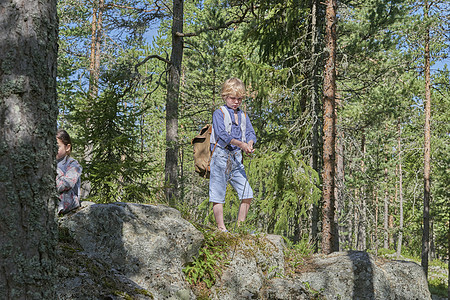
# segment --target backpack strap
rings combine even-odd
[[[231,134],[232,121],[231,118],[230,114],[229,114],[227,109],[226,106],[221,106],[220,109],[222,112],[224,116],[224,121],[225,129],[228,134]]]
[[[207,166],[207,171],[211,172],[210,171],[210,165],[212,158],[212,156],[218,143],[218,139],[217,142],[216,140],[213,148],[210,154],[210,155]],[[213,137],[215,136],[213,136],[214,134],[214,130],[212,124],[210,128],[211,132],[211,137]],[[207,172],[205,172],[205,176],[207,176]],[[210,142],[211,140],[211,139],[210,137]]]
[[[242,134],[242,142],[246,143],[246,113],[242,111],[241,112],[241,121],[240,125]]]
[[[222,112],[224,117],[224,121],[225,129],[228,134],[231,134],[231,130],[232,122],[230,115],[227,110],[226,106],[222,106],[219,108]],[[241,117],[240,124],[242,135],[242,140],[245,144],[246,142],[246,114],[245,112],[241,110]],[[212,130],[210,139],[210,143],[214,143],[215,144],[214,149],[217,143],[214,132],[214,128],[212,126]]]

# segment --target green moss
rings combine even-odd
[[[112,279],[107,277],[103,277],[102,279],[102,283],[103,287],[105,287],[112,290],[116,290],[117,288],[116,284]],[[92,273],[90,274],[94,274],[96,273]],[[102,274],[97,274],[100,275]]]
[[[25,76],[18,76],[11,80],[4,79],[4,83],[0,85],[0,97],[9,97],[10,95],[17,94],[22,94],[26,92],[26,84]],[[18,105],[17,107],[12,107],[12,109],[18,109]]]
[[[152,299],[154,298],[152,294],[148,291],[145,289],[136,289],[133,291],[137,294],[139,294],[147,296],[152,298]]]
[[[71,243],[75,241],[73,239],[71,236],[68,228],[64,227],[59,227],[58,232],[58,238],[59,242],[67,243]]]
[[[9,51],[8,54],[3,57],[2,63],[0,67],[4,75],[11,75],[12,73],[13,68],[15,65],[15,60],[16,56],[14,53],[14,51]]]
[[[122,298],[126,300],[133,300],[133,298],[131,296],[124,292],[120,291],[113,291],[113,294]]]

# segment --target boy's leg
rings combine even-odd
[[[238,217],[238,223],[237,221],[238,227],[240,223],[245,221],[247,215],[252,199],[253,198],[249,198],[247,199],[242,199],[239,210]]]
[[[234,168],[232,172],[230,182],[233,187],[236,191],[241,202],[240,204],[237,221],[238,227],[240,223],[245,221],[251,202],[253,198],[253,191],[247,179],[244,167],[242,163],[242,153],[238,153],[236,156]]]
[[[224,231],[226,231],[227,230],[224,223],[223,212],[223,204],[221,203],[213,203],[213,211],[216,222],[219,230]]]
[[[213,203],[213,211],[217,226],[219,230],[224,231],[227,230],[224,223],[223,210],[223,203],[225,202],[225,198],[227,182],[227,178],[226,169],[228,157],[227,152],[220,147],[216,147],[216,149],[211,160],[210,168],[211,167],[209,187],[209,201]]]

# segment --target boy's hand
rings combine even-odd
[[[234,145],[238,147],[247,154],[253,153],[254,151],[253,146],[254,142],[253,141],[249,141],[249,143],[245,143],[241,141],[233,139],[232,139],[230,143],[230,144]]]
[[[250,143],[246,144],[248,143],[243,143],[243,146],[240,148],[247,154],[253,153],[254,149],[253,148],[253,144],[251,141]]]

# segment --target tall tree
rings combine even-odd
[[[325,38],[327,55],[324,73],[324,77],[323,90],[324,94],[323,101],[323,195],[322,252],[328,254],[338,250],[338,240],[337,225],[334,220],[335,208],[335,124],[336,120],[335,111],[336,81],[336,48],[337,42],[336,27],[337,17],[336,19],[337,4],[336,0],[326,0],[326,34]]]
[[[184,0],[173,0],[172,41],[172,45],[168,77],[166,104],[166,152],[165,175],[165,181],[168,186],[166,189],[166,197],[170,205],[174,205],[177,197],[178,185],[178,153],[179,149],[178,140],[178,103],[180,95],[179,93],[180,87],[181,69],[183,54],[183,21],[184,15],[183,11],[184,5]]]
[[[360,199],[361,199],[359,211],[360,211],[360,216],[357,235],[357,250],[363,251],[367,249],[366,241],[367,237],[366,238],[367,225],[368,221],[367,220],[367,199],[366,192],[367,188],[366,179],[364,175],[366,172],[366,166],[365,162],[366,158],[366,135],[364,131],[362,131],[361,148],[362,157],[361,162],[361,173],[364,179],[361,185],[360,192]]]
[[[398,158],[398,185],[399,207],[399,230],[398,234],[397,253],[397,260],[401,255],[403,239],[403,227],[404,223],[403,212],[403,182],[402,159],[402,132],[401,123],[399,120],[398,125],[398,144],[397,148]]]
[[[385,249],[389,249],[389,229],[388,225],[389,219],[389,200],[388,202],[389,196],[389,186],[388,167],[388,163],[387,165],[388,160],[388,156],[389,150],[387,145],[385,145],[385,158],[384,177],[385,181],[384,202],[384,212],[383,217],[384,215],[383,222],[384,235],[383,242],[383,246]],[[386,124],[386,130],[388,129]]]
[[[340,124],[343,118],[337,117],[336,121],[337,123],[335,127],[336,133],[336,143],[335,141],[336,153],[335,182],[335,195],[336,207],[335,220],[338,225],[339,245],[339,250],[343,250],[340,248],[345,244],[344,235],[343,233],[344,229],[340,225],[339,219],[344,217],[344,189],[345,185],[344,164],[344,135],[342,127]],[[336,112],[337,116],[340,106],[340,99],[339,94],[336,99]]]
[[[311,166],[316,172],[320,174],[319,163],[320,154],[319,135],[320,126],[319,116],[320,110],[319,87],[319,59],[320,55],[319,38],[319,21],[320,17],[319,0],[310,0],[311,14],[311,57],[310,88],[311,110],[311,117],[313,124],[311,134],[311,145],[312,149],[311,158]],[[318,235],[319,231],[318,227],[319,219],[319,211],[317,203],[313,203],[311,211],[311,233],[310,238],[316,252],[318,251]]]
[[[424,61],[425,83],[425,93],[424,112],[425,116],[424,133],[424,186],[423,209],[423,222],[422,245],[421,265],[426,275],[428,275],[428,259],[430,248],[430,197],[431,185],[430,181],[431,165],[430,161],[431,159],[431,132],[430,128],[431,106],[431,99],[430,54],[430,30],[427,24],[425,29],[424,44]],[[427,0],[424,1],[424,19],[426,23],[428,19],[429,4]]]
[[[92,12],[91,27],[91,43],[90,47],[89,80],[89,94],[92,98],[96,98],[98,94],[98,88],[100,72],[101,49],[101,45],[103,34],[103,20],[104,0],[101,0],[93,2]]]
[[[57,112],[56,95],[57,21],[56,1],[27,1],[13,0],[0,3],[0,75],[0,254],[0,299],[55,299],[54,282],[54,266],[56,233],[55,210],[56,193],[55,189],[56,121]]]
[[[99,89],[99,84],[101,53],[101,46],[103,30],[103,20],[104,0],[100,0],[92,2],[91,35],[90,53],[89,62],[89,79],[88,92],[91,102],[97,98]],[[87,140],[84,151],[84,159],[88,165],[92,162],[93,156],[92,150],[94,146],[91,140]],[[85,198],[89,196],[91,189],[91,183],[87,176],[83,176],[85,177],[81,184],[81,197]],[[85,128],[92,128],[91,121],[91,116],[88,116],[85,120]],[[87,172],[88,168],[85,168],[85,175]]]

